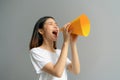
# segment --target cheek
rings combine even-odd
[[[48,25],[46,25],[45,27],[44,25],[44,30],[47,31],[49,31],[50,30],[52,26]]]
[[[45,30],[44,28],[44,34],[46,35],[50,35],[51,33],[51,29],[50,28],[46,28]]]
[[[50,29],[50,27],[48,26],[44,26],[44,33],[48,33]]]

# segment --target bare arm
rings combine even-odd
[[[64,43],[62,49],[61,54],[56,64],[54,65],[51,63],[46,64],[43,68],[43,70],[55,76],[60,77],[61,77],[62,74],[64,70],[67,57],[68,49],[68,43]]]
[[[72,63],[71,63],[67,66],[68,70],[74,73],[75,74],[81,73],[80,72],[80,64],[78,54],[76,43],[77,36],[76,35],[72,35],[71,42],[70,41],[72,55],[72,61],[71,59]]]

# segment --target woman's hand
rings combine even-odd
[[[68,23],[64,25],[62,29],[63,32],[64,42],[69,42],[70,38],[70,32],[68,30],[69,26],[70,28],[70,23]]]
[[[70,43],[76,43],[77,41],[78,35],[72,34],[70,34]]]

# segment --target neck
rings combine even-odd
[[[45,49],[52,52],[55,52],[55,50],[53,46],[54,44],[54,42],[46,39],[44,39],[43,44],[42,43],[41,48]]]

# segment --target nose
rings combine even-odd
[[[59,27],[56,25],[54,27],[59,33]]]
[[[54,24],[54,28],[59,28],[57,24]]]

